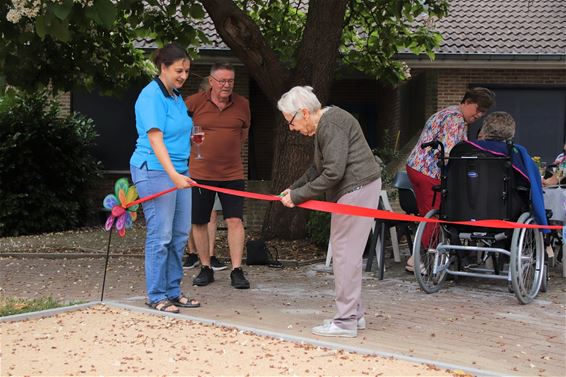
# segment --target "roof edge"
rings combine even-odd
[[[442,54],[436,54],[435,60],[431,61],[426,54],[418,55],[407,53],[401,53],[396,55],[397,59],[405,61],[410,68],[498,68],[531,69],[566,69],[566,54],[555,54],[551,55],[539,54]]]

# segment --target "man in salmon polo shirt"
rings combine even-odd
[[[215,63],[211,68],[209,78],[210,90],[189,96],[185,101],[195,125],[202,127],[205,133],[204,141],[200,146],[201,159],[196,159],[197,148],[191,148],[189,166],[191,178],[201,184],[244,191],[245,186],[241,153],[241,148],[248,136],[251,118],[249,100],[233,92],[235,75],[234,68],[228,63]],[[193,285],[206,286],[214,281],[214,272],[210,266],[209,244],[207,226],[214,203],[215,192],[194,187],[192,191],[192,216],[193,236],[201,264],[200,274],[193,280]],[[244,201],[242,197],[218,193],[227,227],[229,249],[232,267],[231,278],[231,286],[240,289],[248,289],[251,285],[244,275],[241,265],[244,245],[243,206]]]

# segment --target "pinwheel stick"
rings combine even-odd
[[[107,246],[107,251],[105,260],[105,264],[103,277],[102,288],[101,297],[100,301],[102,302],[104,297],[105,285],[106,276],[107,272],[107,268],[109,260],[110,246],[111,242],[112,232],[116,219],[117,218],[113,218],[111,227],[110,228],[108,241]]]

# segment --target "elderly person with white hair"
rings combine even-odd
[[[278,108],[288,123],[289,129],[309,137],[314,137],[314,161],[307,171],[287,189],[281,193],[283,206],[292,207],[325,193],[327,200],[339,203],[377,209],[381,185],[381,169],[368,145],[358,121],[350,114],[339,107],[333,106],[323,108],[310,86],[297,86],[284,94],[278,102]],[[366,242],[373,222],[373,218],[332,214],[330,240],[333,252],[333,269],[335,281],[335,299],[337,310],[336,314],[332,320],[326,320],[323,324],[312,329],[313,334],[325,336],[356,337],[358,329],[364,329],[366,325],[361,297],[362,277],[362,257]]]
[[[518,184],[530,188],[530,194],[528,198],[523,198],[526,203],[530,202],[537,224],[542,225],[547,225],[547,220],[544,205],[543,193],[541,179],[539,171],[526,148],[518,144],[512,144],[511,150],[509,150],[509,142],[511,142],[515,134],[516,124],[513,118],[508,112],[498,111],[487,115],[478,134],[478,141],[463,141],[473,147],[497,156],[509,155],[511,151],[511,157],[513,169],[516,174]]]
[[[515,135],[516,125],[514,120],[511,115],[505,112],[493,112],[485,119],[478,133],[478,140],[507,141],[511,141]]]

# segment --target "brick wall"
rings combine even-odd
[[[258,200],[246,199],[245,200],[244,221],[247,231],[260,231],[263,223],[265,212],[267,209],[270,202]],[[272,181],[262,180],[255,181],[250,179],[247,183],[247,191],[266,194],[271,194]]]
[[[65,92],[57,95],[54,99],[59,103],[60,109],[59,116],[62,118],[69,116],[71,112],[71,93],[69,92]]]
[[[468,88],[470,84],[502,84],[525,85],[566,85],[566,69],[562,70],[538,70],[484,69],[444,69],[436,71],[437,77],[437,99],[436,110],[432,111],[431,114],[447,106],[459,103],[464,93]]]
[[[425,93],[426,93],[424,101],[425,101],[425,118],[429,119],[428,118],[437,111],[438,107],[438,99],[436,95],[438,91],[438,87],[437,83],[438,79],[438,73],[435,71],[425,72]]]

